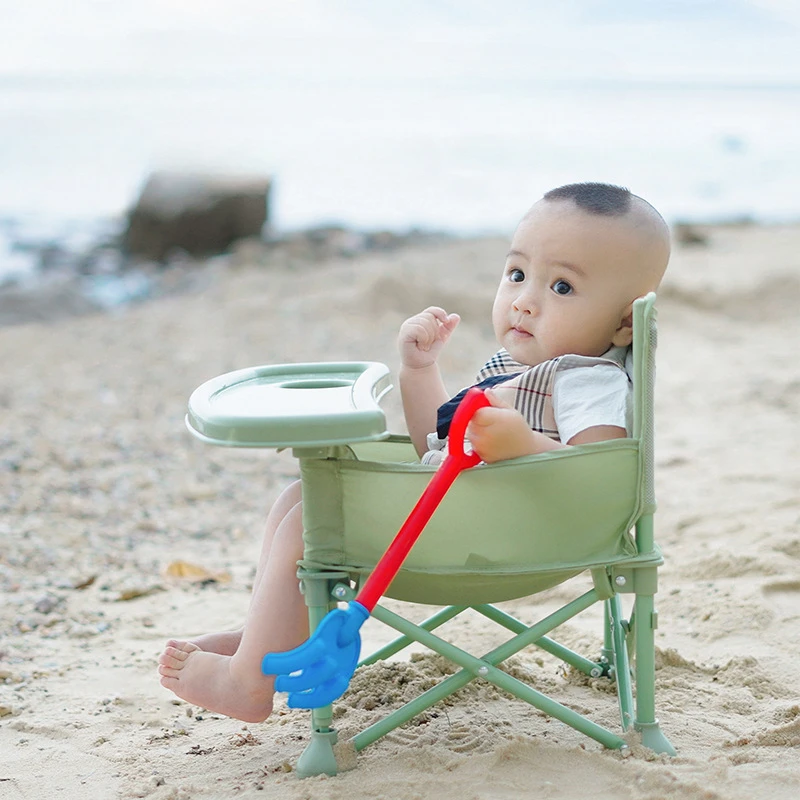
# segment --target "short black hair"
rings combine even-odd
[[[609,184],[593,182],[585,182],[565,185],[554,189],[544,194],[544,200],[572,200],[579,208],[592,214],[612,216],[618,216],[627,213],[631,206],[633,195],[627,188]]]

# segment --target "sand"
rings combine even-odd
[[[181,703],[157,683],[156,660],[165,639],[236,626],[246,607],[266,508],[298,471],[291,454],[214,448],[191,439],[182,425],[188,394],[205,379],[235,368],[267,363],[340,359],[381,360],[397,371],[394,337],[402,318],[433,302],[460,313],[464,321],[443,361],[449,387],[465,385],[493,345],[488,315],[506,240],[451,241],[316,263],[250,246],[226,263],[210,265],[204,290],[160,299],[116,313],[0,328],[0,589],[0,798],[318,798],[617,798],[796,798],[800,789],[800,694],[795,676],[800,638],[800,362],[800,226],[707,228],[708,246],[678,247],[659,299],[661,341],[658,362],[658,536],[667,560],[660,574],[657,703],[662,727],[679,751],[677,757],[655,756],[635,745],[625,759],[481,683],[357,755],[356,768],[331,778],[298,779],[291,769],[307,738],[307,715],[282,705],[266,724],[245,724]],[[408,686],[431,680],[444,665],[421,654],[358,674],[335,722],[344,736],[398,701]],[[566,676],[548,656],[526,650],[511,665],[517,673],[616,731],[619,721],[608,683]],[[598,615],[591,615],[561,628],[563,641],[593,656],[601,645]],[[471,616],[452,628],[454,641],[479,650],[496,641],[486,624]],[[507,605],[526,620],[568,596],[565,586]],[[392,431],[403,430],[396,390],[385,403]],[[175,561],[200,566],[200,577],[167,575]],[[371,620],[363,631],[369,643],[388,638]]]

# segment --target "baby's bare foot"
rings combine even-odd
[[[195,643],[170,640],[159,659],[160,683],[183,700],[206,709],[248,722],[260,722],[266,719],[272,711],[273,678],[265,676],[251,666],[245,671],[231,657],[201,650]]]
[[[233,656],[237,650],[241,641],[243,631],[241,629],[234,631],[228,631],[206,634],[187,640],[191,643],[194,644],[203,651],[228,656]]]

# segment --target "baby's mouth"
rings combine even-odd
[[[523,338],[533,338],[533,334],[521,328],[516,327],[512,325],[511,331],[512,335]]]

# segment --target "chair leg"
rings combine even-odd
[[[612,625],[612,614],[610,600],[604,601],[604,641],[601,653],[600,662],[604,669],[604,674],[608,674],[609,667],[613,664],[614,648]]]
[[[596,678],[603,674],[601,666],[564,646],[546,636],[543,636],[532,644],[547,652],[583,673]],[[477,612],[496,623],[517,634],[527,631],[528,626],[497,608],[489,604],[482,604],[471,607]]]
[[[333,749],[337,741],[337,733],[332,727],[332,704],[324,707],[311,710],[311,723],[310,742],[298,759],[295,770],[298,777],[309,777],[322,774],[337,775],[338,769]],[[303,570],[301,577],[305,600],[309,616],[309,629],[312,633],[329,611],[336,607],[336,602],[332,599],[330,590],[332,581],[343,576],[336,574],[307,572]]]
[[[625,732],[629,729],[634,720],[634,707],[627,644],[627,623],[622,616],[622,605],[619,595],[615,595],[606,602],[607,632],[611,641],[611,657],[610,662],[613,667],[613,676],[616,682],[620,712],[621,726]]]
[[[541,639],[543,635],[587,608],[598,600],[597,592],[593,589],[514,637],[479,659],[452,645],[429,632],[380,606],[373,608],[373,616],[406,636],[435,651],[462,667],[461,671],[445,679],[408,704],[396,710],[352,738],[350,743],[359,751],[420,712],[448,696],[477,677],[483,678],[608,747],[614,749],[626,747],[623,739],[572,710],[544,695],[495,667],[523,648]]]
[[[358,667],[369,665],[386,659],[416,642],[413,638],[408,636],[400,636],[388,644],[364,658],[358,663]],[[466,609],[466,606],[448,606],[419,624],[420,628],[427,631],[432,631],[456,616]]]
[[[662,732],[655,714],[655,650],[654,631],[657,625],[657,618],[655,613],[654,594],[636,594],[634,613],[636,692],[636,716],[634,726],[641,734],[643,744],[655,752],[676,756],[676,751],[668,739]]]

